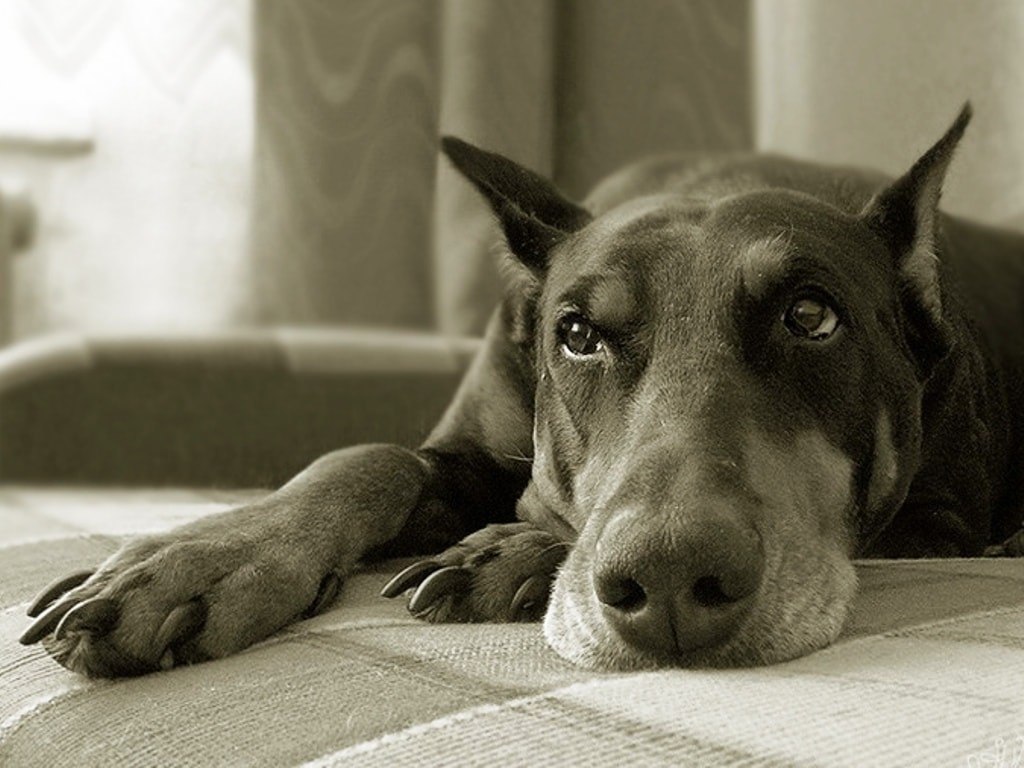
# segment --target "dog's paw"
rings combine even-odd
[[[23,645],[41,641],[49,653],[66,668],[95,678],[135,675],[228,655],[268,636],[289,621],[322,610],[336,596],[341,579],[333,572],[325,575],[311,570],[300,552],[292,552],[286,542],[268,543],[230,531],[148,537],[131,541],[93,573],[72,574],[47,587],[29,608],[29,615],[37,618],[21,637]]]
[[[432,622],[537,621],[543,616],[556,572],[568,553],[569,544],[527,522],[488,526],[470,535],[435,558],[418,562],[399,573],[381,590],[384,597],[394,597],[413,589],[408,610],[418,617]]]
[[[989,557],[1024,557],[1024,527],[1001,544],[987,547],[984,552],[984,556]]]

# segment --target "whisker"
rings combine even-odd
[[[503,453],[502,456],[510,460],[516,461],[520,461],[526,463],[532,463],[534,458],[520,455],[508,454]]]

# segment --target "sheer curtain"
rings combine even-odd
[[[64,329],[160,330],[211,327],[235,322],[246,301],[253,92],[250,59],[250,3],[243,0],[0,0],[0,176],[26,185],[38,211],[39,226],[33,249],[14,258],[0,291],[14,305],[0,308],[13,316],[13,335],[18,338]]]

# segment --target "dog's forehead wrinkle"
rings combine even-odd
[[[739,195],[720,202],[713,211],[706,226],[714,241],[730,244],[737,250],[748,250],[751,244],[770,243],[774,246],[772,250],[785,251],[801,250],[808,254],[823,251],[838,253],[879,251],[877,237],[860,219],[821,200],[796,191],[773,190]]]
[[[619,275],[612,274],[596,283],[590,297],[591,310],[595,316],[612,325],[624,325],[630,322],[636,312],[634,291],[631,285]]]
[[[636,200],[618,207],[596,219],[574,243],[574,247],[586,254],[589,266],[610,261],[628,262],[637,254],[653,255],[668,252],[685,250],[688,241],[699,228],[696,222],[686,214],[687,206],[679,197],[662,195]]]
[[[791,254],[792,232],[780,232],[751,240],[741,246],[739,261],[739,275],[744,291],[755,298],[763,295],[773,280],[777,279],[784,271]]]
[[[588,271],[579,275],[566,287],[557,294],[555,305],[574,307],[599,325],[614,328],[621,328],[629,325],[635,321],[641,302],[633,280],[625,270],[618,269],[613,265],[608,268],[597,272]]]
[[[638,216],[629,220],[633,224],[644,223],[635,237],[620,237],[621,232],[606,232],[576,243],[573,248],[589,251],[575,256],[576,265],[572,271],[564,270],[554,276],[548,289],[550,299],[545,305],[550,312],[559,304],[571,303],[592,311],[594,320],[604,319],[612,326],[633,326],[634,331],[645,329],[665,347],[665,362],[690,358],[704,359],[707,351],[716,351],[717,340],[689,345],[692,336],[706,333],[710,326],[726,326],[724,301],[731,293],[730,282],[719,264],[709,263],[705,233],[698,227],[674,224],[663,229],[649,229],[650,217]]]

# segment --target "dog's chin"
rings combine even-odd
[[[837,552],[816,562],[800,562],[800,567],[768,579],[755,607],[733,637],[725,643],[676,655],[654,654],[625,642],[606,622],[590,582],[589,572],[571,557],[559,572],[544,620],[544,635],[549,646],[564,659],[583,668],[606,671],[630,671],[671,667],[694,668],[724,668],[768,665],[797,658],[827,646],[836,640],[841,631],[856,588],[856,574],[851,562],[844,554]]]

